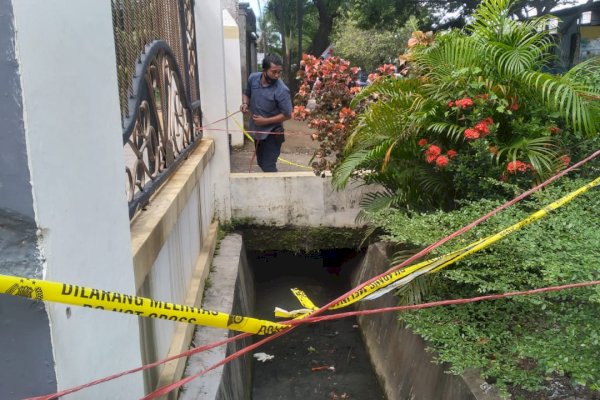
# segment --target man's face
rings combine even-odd
[[[270,69],[266,70],[266,74],[270,79],[274,81],[280,78],[283,69],[281,65],[276,65],[271,63],[269,68]]]

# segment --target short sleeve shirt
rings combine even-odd
[[[289,89],[280,78],[271,85],[262,86],[261,79],[262,72],[256,72],[249,76],[245,94],[250,98],[250,102],[249,106],[251,114],[266,117],[271,117],[281,113],[287,116],[291,116],[292,110],[292,106]],[[250,131],[272,131],[278,127],[282,127],[282,123],[260,126],[256,126],[250,117],[249,125]],[[255,139],[261,140],[265,139],[269,134],[254,134]]]

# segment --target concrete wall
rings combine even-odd
[[[227,101],[227,108],[228,114],[238,111],[242,101],[242,81],[240,72],[241,68],[240,51],[240,34],[244,36],[245,32],[240,32],[235,20],[230,14],[228,10],[223,10],[224,51],[225,59],[224,63],[226,79]],[[237,113],[228,119],[230,131],[231,145],[235,147],[243,146],[244,140],[242,129],[244,124],[243,118],[243,114]]]
[[[0,294],[0,341],[2,348],[0,355],[0,399],[13,400],[56,391],[56,379],[48,315],[44,303],[22,298]],[[4,212],[0,208],[0,274],[41,278],[42,267],[37,248],[36,227],[34,222],[20,214]]]
[[[33,204],[27,155],[25,131],[23,116],[22,94],[18,62],[16,52],[13,8],[11,0],[0,0],[0,139],[1,143],[0,150],[0,209],[5,209],[19,213],[32,219],[34,219]]]
[[[446,365],[434,364],[432,354],[425,351],[426,344],[424,340],[407,329],[401,328],[396,313],[390,312],[358,317],[362,334],[374,368],[389,399],[403,399],[426,400],[434,399],[457,400],[500,400],[498,394],[473,371],[460,377],[445,373]],[[370,246],[363,261],[354,274],[352,281],[353,287],[389,269],[389,257],[386,246],[382,243],[377,243]],[[360,302],[357,308],[361,310],[397,306],[397,300],[395,296],[389,294],[371,301]]]
[[[121,128],[111,7],[110,3],[90,0],[20,0],[13,2],[18,54],[22,79],[24,116],[36,220],[47,279],[127,293],[135,294],[123,166]],[[130,316],[48,303],[58,390],[141,365],[138,319]],[[144,394],[141,374],[134,374],[70,396],[74,398],[137,398]]]
[[[214,214],[210,164],[214,154],[213,140],[203,139],[191,153],[188,158],[157,193],[145,210],[135,217],[131,225],[132,243],[138,295],[168,302],[198,306],[195,301],[196,295],[189,295],[198,289],[196,283],[203,285],[204,277],[198,283],[192,278],[198,269],[201,276],[208,273],[209,266],[201,262],[203,252],[210,252],[214,245],[207,245],[212,241],[216,243],[216,227],[212,233],[211,224]],[[186,332],[178,333],[178,327],[183,324],[170,321],[155,319],[142,319],[142,334],[144,345],[144,364],[150,363],[167,357],[170,352],[177,354],[186,349],[190,342],[183,344],[184,348],[174,348],[175,342],[182,340],[181,335],[186,336]],[[165,367],[159,367],[150,371],[146,375],[147,390],[155,390],[159,379],[168,379],[164,376]],[[211,254],[204,257],[210,260]]]
[[[249,268],[241,236],[236,234],[226,236],[221,242],[218,253],[213,262],[213,271],[210,276],[211,286],[206,289],[203,308],[239,315],[250,315],[254,310],[254,286],[252,274]],[[248,354],[208,373],[202,377],[186,384],[180,396],[181,400],[205,399],[226,400],[250,400],[252,391],[251,382],[252,355]],[[191,376],[215,364],[231,354],[252,343],[251,337],[228,344],[225,349],[223,346],[190,356],[185,375]],[[198,327],[195,334],[194,344],[198,345],[215,342],[223,339],[224,330],[207,327]]]
[[[229,147],[227,131],[229,127],[228,121],[223,119],[227,114],[227,101],[226,80],[224,64],[224,45],[222,15],[222,10],[219,2],[215,1],[197,3],[194,11],[195,15],[195,25],[197,34],[198,72],[201,94],[201,100],[203,115],[203,125],[218,129],[214,130],[206,129],[203,134],[215,140],[215,160],[211,166],[211,181],[213,186],[216,217],[222,221],[230,220],[231,214],[231,204],[229,186],[229,174],[230,170]]]
[[[316,176],[311,172],[284,172],[280,173],[231,173],[231,187],[232,209],[233,218],[249,218],[258,224],[279,225],[348,227],[356,226],[355,218],[360,209],[359,203],[364,193],[376,190],[374,186],[349,185],[345,190],[337,191],[331,187],[331,177],[322,178]]]

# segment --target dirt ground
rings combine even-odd
[[[318,142],[312,140],[310,136],[312,130],[308,127],[307,123],[293,120],[289,120],[284,123],[284,127],[286,132],[285,141],[282,146],[281,159],[277,164],[278,170],[282,172],[295,171],[313,171],[310,167],[310,160],[314,153],[319,146]],[[254,152],[254,146],[251,141],[245,138],[243,147],[232,148],[231,153],[231,172],[262,172],[256,163],[256,159],[252,160]]]
[[[253,368],[253,400],[260,400],[381,400],[386,399],[373,372],[355,320],[350,318],[299,327],[290,333],[255,350],[275,356],[272,360],[261,362],[255,361]],[[249,260],[255,272],[257,300],[256,317],[272,319],[275,305],[288,310],[302,308],[289,290],[294,287],[304,290],[312,301],[319,305],[324,305],[349,289],[349,274],[354,264],[360,257],[352,258],[352,252],[338,254],[326,253],[326,261],[318,254],[300,256],[280,251],[278,252],[249,254]]]

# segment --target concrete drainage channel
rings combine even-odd
[[[387,399],[472,399],[485,400],[500,399],[473,370],[462,376],[455,376],[444,373],[444,367],[431,362],[432,356],[425,351],[425,344],[421,338],[400,327],[393,313],[387,313],[353,319],[344,319],[300,327],[251,353],[263,352],[275,358],[265,362],[256,361],[248,354],[187,384],[178,395],[180,399],[258,400],[295,399]],[[301,307],[290,291],[292,287],[299,287],[318,305],[324,304],[365,280],[388,269],[388,255],[382,243],[373,244],[362,252],[351,250],[346,246],[324,250],[311,249],[307,252],[284,250],[266,250],[272,243],[256,246],[252,239],[256,232],[245,231],[243,242],[241,234],[230,234],[222,240],[205,293],[203,308],[273,320],[273,308],[295,309]],[[190,376],[214,364],[252,342],[251,338],[189,357],[185,376]],[[224,339],[222,330],[199,326],[194,337],[194,347]],[[372,302],[362,303],[360,307],[376,308],[397,305],[394,296],[385,296]]]

